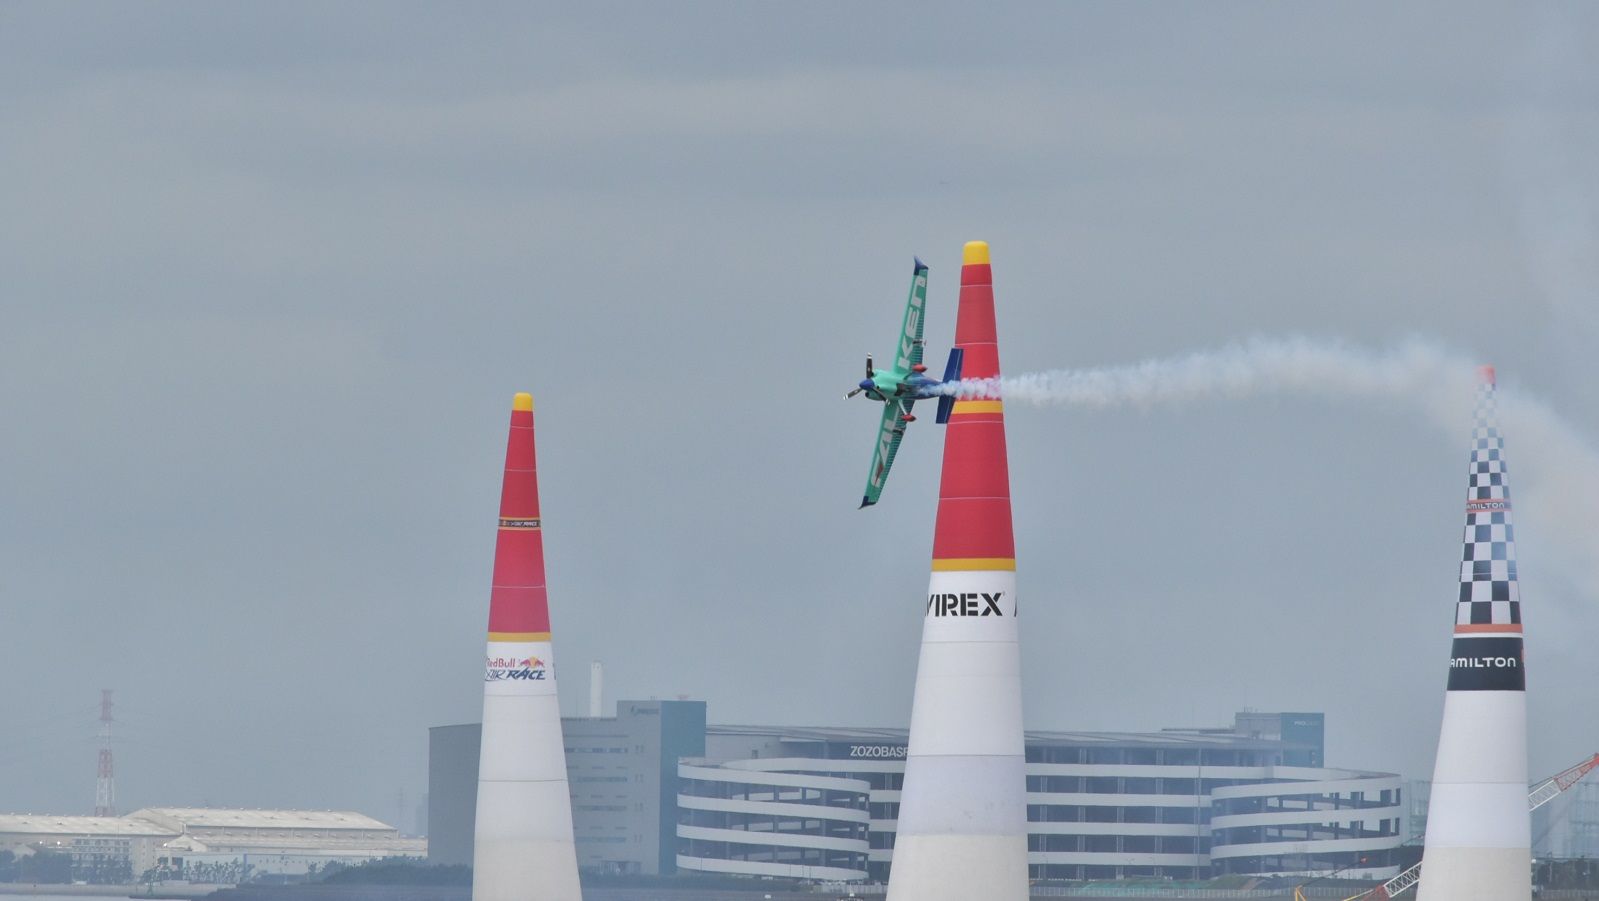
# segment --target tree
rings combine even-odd
[[[432,865],[410,858],[385,858],[365,861],[353,867],[334,860],[324,866],[322,883],[330,884],[410,886],[441,886],[452,885],[467,886],[471,884],[470,868],[463,865]]]
[[[26,883],[41,884],[69,884],[72,880],[72,860],[70,854],[40,849],[20,859],[18,881]]]

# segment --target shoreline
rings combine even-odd
[[[144,898],[179,899],[202,898],[222,888],[232,888],[228,885],[179,883],[114,885],[110,884],[58,884],[0,883],[0,896],[72,896],[140,899]]]

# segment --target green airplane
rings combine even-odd
[[[963,352],[960,348],[951,349],[943,380],[928,377],[922,361],[924,318],[928,266],[915,258],[912,281],[900,331],[895,338],[897,349],[893,368],[885,371],[875,371],[871,354],[866,357],[865,378],[845,398],[863,393],[870,399],[884,404],[861,508],[877,504],[908,424],[916,420],[911,408],[916,400],[938,398],[936,423],[947,423],[955,398],[942,391],[944,384],[960,380]]]

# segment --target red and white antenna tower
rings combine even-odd
[[[102,689],[102,695],[99,737],[101,746],[98,755],[98,768],[97,772],[95,816],[115,816],[115,794],[113,756],[111,745],[112,731],[112,689]]]

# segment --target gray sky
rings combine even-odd
[[[881,507],[856,512],[877,413],[841,400],[868,350],[886,353],[915,252],[931,263],[929,354],[948,347],[962,241],[992,243],[1005,370],[1113,364],[1261,335],[1306,334],[1377,345],[1420,334],[1499,363],[1502,381],[1543,398],[1588,435],[1599,425],[1594,373],[1599,75],[1591,61],[1599,11],[1580,5],[1019,4],[982,16],[969,4],[237,5],[0,4],[0,671],[0,808],[69,813],[92,807],[97,690],[116,688],[126,739],[118,748],[120,804],[353,807],[389,819],[425,789],[426,726],[475,720],[499,477],[511,393],[536,394],[550,584],[565,709],[583,710],[588,660],[606,661],[609,698],[685,694],[708,699],[713,722],[907,723],[942,439],[930,422],[914,429]],[[1126,730],[1224,722],[1241,707],[1327,711],[1331,763],[1429,775],[1446,671],[1469,424],[1446,434],[1397,403],[1281,397],[1125,412],[1013,408],[1009,420],[1030,727]],[[1518,506],[1531,676],[1532,770],[1544,775],[1594,751],[1595,600],[1548,551],[1534,507]]]

